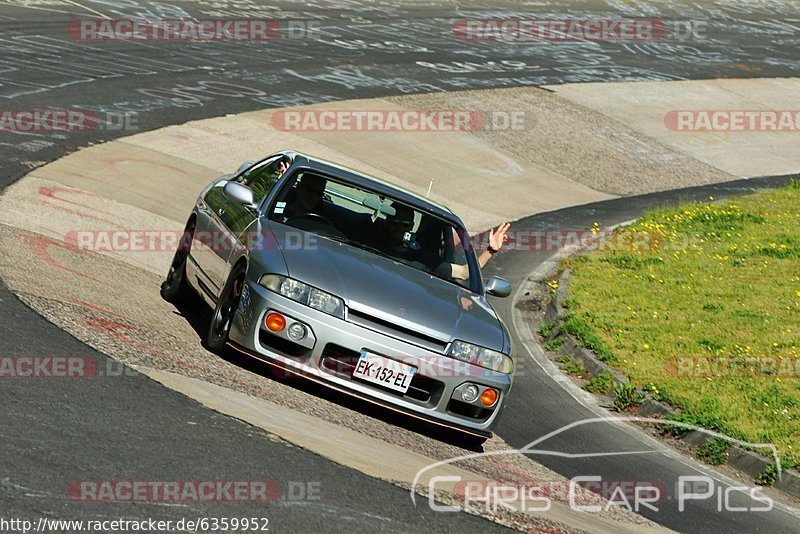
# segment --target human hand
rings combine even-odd
[[[510,223],[506,222],[501,224],[494,230],[490,230],[489,235],[489,246],[494,250],[500,250],[505,242],[509,239],[506,233],[510,227]]]

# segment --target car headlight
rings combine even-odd
[[[514,367],[513,360],[508,356],[493,350],[468,343],[458,340],[456,340],[451,343],[447,353],[450,356],[486,368],[506,374],[513,372]]]
[[[272,291],[293,300],[323,312],[340,318],[344,318],[344,304],[342,299],[334,295],[315,288],[297,280],[276,274],[266,274],[261,277],[259,284]]]

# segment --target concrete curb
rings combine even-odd
[[[562,331],[560,327],[567,312],[563,305],[567,299],[570,269],[564,269],[558,277],[558,288],[548,303],[545,312],[545,323],[551,325],[548,340],[561,336],[566,339],[557,351],[582,365],[589,377],[593,377],[605,372],[612,373],[612,387],[605,393],[615,400],[614,384],[627,384],[627,378],[621,373],[602,361],[590,350],[584,347],[571,335]],[[774,464],[767,458],[755,452],[733,445],[728,450],[728,465],[754,479]],[[646,400],[635,408],[637,416],[656,417],[680,413],[667,404],[647,397],[647,392],[643,392]],[[793,470],[782,470],[780,478],[774,482],[773,487],[796,497],[800,497],[800,474]],[[685,433],[678,438],[696,450],[711,437],[707,434],[696,430]]]

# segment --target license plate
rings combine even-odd
[[[361,355],[353,372],[353,377],[404,393],[407,392],[414,374],[417,369],[412,366],[374,354],[364,351]]]

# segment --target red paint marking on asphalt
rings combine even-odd
[[[127,324],[137,323],[143,326],[148,326],[138,321],[134,321],[126,316],[109,309],[84,301],[75,297],[70,297],[66,300],[75,304],[92,309],[93,310],[112,315],[116,316],[120,318],[128,320],[130,322]]]
[[[123,316],[113,311],[103,307],[86,302],[80,299],[73,297],[68,298],[68,300],[73,303],[81,306],[90,308],[94,310],[109,314],[118,316],[119,317],[123,317]]]
[[[41,196],[48,197],[61,202],[78,206],[94,211],[108,215],[113,215],[113,214],[86,204],[70,200],[57,195],[56,193],[68,193],[86,196],[96,199],[102,198],[95,194],[86,191],[57,186],[40,186],[38,192]]]
[[[75,214],[83,218],[87,218],[92,219],[108,224],[112,225],[118,228],[122,228],[123,227],[114,222],[98,217],[76,210],[70,209],[62,206],[58,206],[54,203],[43,200],[39,200],[39,203],[46,205],[54,209],[65,212]]]
[[[88,279],[106,285],[109,285],[93,277],[79,271],[70,268],[60,263],[50,254],[49,249],[54,247],[66,250],[75,253],[82,253],[78,248],[71,247],[64,243],[47,237],[31,235],[23,235],[23,240],[28,247],[31,248],[39,259],[52,266],[80,277]]]

